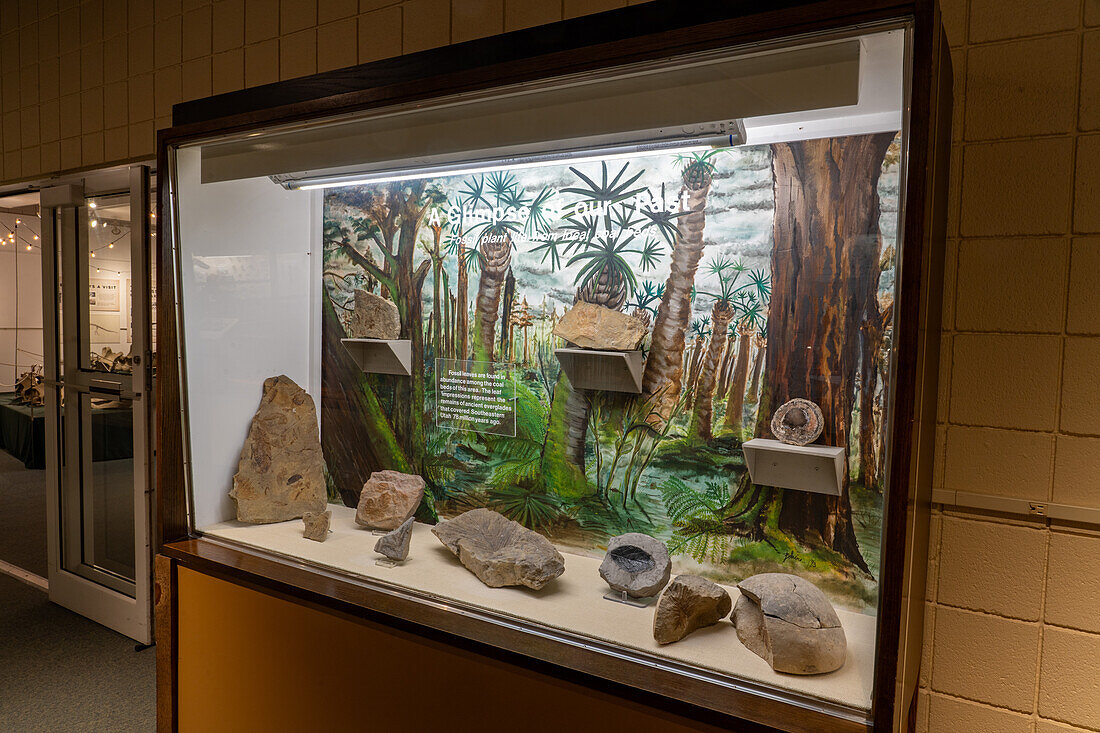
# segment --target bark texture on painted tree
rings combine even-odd
[[[475,315],[478,337],[476,358],[491,361],[495,360],[495,347],[496,326],[503,287],[510,269],[513,245],[512,236],[489,227],[479,238],[478,246],[480,250],[482,260],[478,292],[475,305]]]
[[[683,385],[683,360],[686,343],[685,338],[691,319],[691,295],[696,273],[704,251],[705,210],[711,182],[708,177],[702,186],[695,188],[688,187],[687,213],[677,219],[677,237],[671,253],[670,272],[654,324],[651,346],[643,376],[643,393],[648,397],[659,396],[657,411],[667,421],[679,398]]]
[[[724,420],[724,427],[739,432],[742,428],[745,393],[749,362],[749,353],[753,330],[752,325],[745,324],[738,326],[738,346],[737,355],[727,395],[726,412]]]
[[[703,442],[712,440],[713,401],[718,369],[721,363],[727,339],[726,334],[728,325],[734,314],[734,309],[730,303],[718,300],[714,304],[711,315],[712,323],[712,335],[700,365],[695,391],[693,412],[689,428],[689,437]]]
[[[847,446],[860,351],[859,328],[877,289],[881,237],[879,229],[880,205],[877,187],[885,155],[895,133],[869,135],[773,144],[774,242],[771,258],[772,294],[769,310],[763,384],[755,435],[770,438],[770,419],[775,408],[795,397],[810,399],[820,406],[824,417],[823,444]],[[836,551],[864,572],[870,572],[855,536],[847,475],[839,497],[750,485],[741,492],[736,518],[751,521],[757,538],[762,539],[769,528]]]

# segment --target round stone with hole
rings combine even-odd
[[[771,421],[771,431],[776,438],[783,443],[802,446],[813,442],[820,436],[823,430],[823,415],[819,406],[810,400],[798,398],[788,401],[776,410]]]

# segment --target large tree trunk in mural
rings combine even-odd
[[[501,291],[511,264],[512,250],[512,240],[509,234],[497,232],[489,229],[479,237],[479,246],[482,258],[479,286],[475,306],[476,310],[475,319],[475,359],[490,361],[495,361],[495,347],[496,323],[501,300]]]
[[[697,381],[692,414],[689,430],[689,438],[704,442],[712,440],[713,400],[718,369],[721,363],[727,341],[726,332],[734,311],[730,304],[716,301],[712,309],[712,336],[701,364]]]
[[[866,317],[861,328],[859,461],[857,480],[867,488],[878,490],[880,469],[877,452],[878,445],[874,415],[880,365],[883,335],[892,318],[892,306],[889,305],[880,312],[877,300],[872,300]]]
[[[321,437],[323,454],[331,480],[346,506],[356,506],[364,481],[373,471],[386,469],[409,472],[411,468],[390,424],[387,413],[380,404],[364,374],[340,341],[346,334],[326,293],[322,297],[323,339],[321,421]]]
[[[808,398],[820,405],[825,420],[821,444],[847,446],[860,349],[859,329],[868,307],[869,278],[875,279],[880,248],[878,183],[885,153],[895,133],[773,144],[773,179],[775,195],[774,244],[771,257],[772,291],[768,322],[768,343],[756,435],[770,436],[770,418],[775,408],[793,397]],[[819,543],[836,552],[864,571],[870,572],[856,541],[846,473],[840,497],[762,487],[748,487],[738,496],[742,503],[730,521],[752,521],[754,534],[762,540],[770,530],[785,533],[811,545]]]
[[[691,292],[704,248],[705,209],[710,188],[709,178],[703,187],[688,190],[688,213],[677,220],[678,228],[676,240],[671,255],[670,272],[654,325],[650,349],[643,376],[643,393],[648,397],[661,394],[657,410],[664,421],[669,418],[681,393],[683,381],[683,360],[686,342],[685,337],[691,318]]]
[[[739,439],[743,421],[744,401],[749,364],[750,347],[754,331],[752,326],[738,326],[738,351],[728,391],[725,417],[723,425],[726,429],[735,431]]]

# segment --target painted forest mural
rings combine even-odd
[[[386,468],[423,474],[429,488],[417,518],[430,522],[486,505],[546,535],[566,551],[600,556],[610,537],[628,531],[646,532],[668,543],[679,572],[694,572],[727,584],[756,573],[781,570],[809,577],[842,606],[873,613],[876,606],[899,194],[900,139],[894,132],[677,154],[669,154],[328,189],[325,193],[321,431],[331,499],[353,507],[369,472]],[[740,446],[752,437],[767,437],[774,408],[796,396],[819,403],[826,422],[821,444],[848,447],[848,469],[840,497],[753,485]],[[565,344],[551,333],[564,311],[581,300],[631,314],[647,326],[642,394],[574,390],[553,352]],[[363,374],[340,343],[357,288],[391,299],[400,311],[402,337],[412,343],[412,377]],[[511,376],[503,388],[515,414],[507,435],[450,423],[440,418],[438,368],[443,364],[496,364]]]

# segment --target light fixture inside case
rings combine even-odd
[[[745,128],[740,119],[714,125],[716,134],[659,138],[630,141],[628,134],[620,144],[587,145],[578,140],[562,141],[552,144],[556,149],[548,151],[501,153],[494,156],[470,157],[464,160],[402,165],[387,164],[370,170],[346,171],[313,175],[272,175],[271,179],[289,190],[304,190],[416,180],[439,177],[470,175],[492,171],[505,171],[629,158],[647,154],[689,154],[745,144]]]

